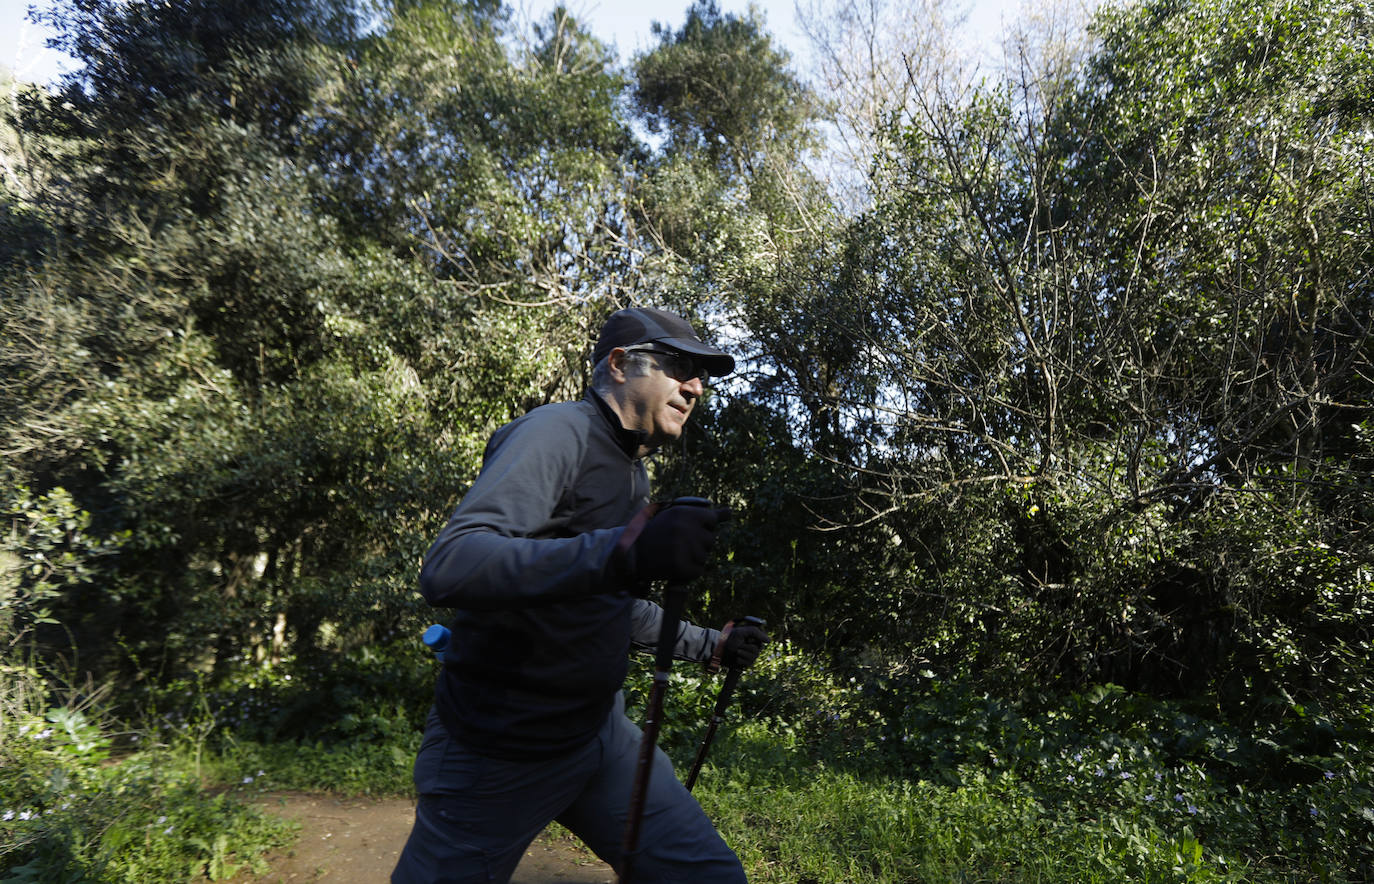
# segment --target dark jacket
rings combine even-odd
[[[546,757],[575,749],[596,734],[626,676],[631,642],[649,646],[657,640],[661,609],[629,594],[633,582],[616,547],[626,523],[650,501],[645,465],[635,456],[644,435],[623,429],[613,411],[591,391],[583,400],[540,407],[499,429],[489,441],[480,474],[428,552],[420,574],[420,590],[431,605],[456,608],[452,641],[436,689],[436,707],[448,731],[473,751],[503,758]],[[679,630],[678,656],[706,660],[719,634],[685,624]]]

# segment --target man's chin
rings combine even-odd
[[[670,442],[676,441],[682,437],[685,424],[685,418],[681,425],[666,425],[659,427],[655,433],[651,434],[650,443],[653,447],[659,447]]]

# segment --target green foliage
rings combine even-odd
[[[207,775],[227,784],[259,783],[262,787],[351,795],[406,796],[413,794],[411,773],[420,744],[420,732],[408,723],[403,727],[394,727],[383,742],[374,738],[337,741],[272,741],[234,740],[225,744],[207,767]]]
[[[659,22],[653,27],[660,44],[637,58],[634,97],[653,127],[670,138],[670,151],[701,155],[725,173],[740,174],[775,149],[764,147],[771,140],[796,138],[808,120],[807,92],[787,70],[789,59],[785,51],[778,50],[754,13],[744,17],[722,13],[714,0],[698,0],[687,8],[686,22],[675,32]]]
[[[748,556],[772,553],[766,572],[805,613],[807,645],[855,657],[869,652],[1009,695],[1047,685],[1069,693],[1107,680],[1168,697],[1213,697],[1236,719],[1263,718],[1287,699],[1339,706],[1362,692],[1370,670],[1346,651],[1365,642],[1371,535],[1359,495],[1369,473],[1367,439],[1359,435],[1369,391],[1367,187],[1367,92],[1369,19],[1361,4],[1227,4],[1201,1],[1106,9],[1096,24],[1102,40],[1081,64],[1026,71],[1022,81],[976,87],[958,101],[932,96],[923,114],[893,129],[894,161],[875,170],[875,205],[827,247],[781,254],[785,287],[743,284],[740,315],[759,343],[758,373],[739,397],[769,415],[723,407],[715,432],[785,476],[786,498],[747,539]],[[749,440],[761,425],[786,433],[796,457],[767,461]],[[755,493],[753,470],[735,468],[727,482]],[[785,550],[811,567],[787,572]]]
[[[387,7],[381,32],[359,44],[356,64],[348,69],[319,139],[321,194],[352,240],[392,250],[425,280],[421,291],[396,292],[383,335],[400,339],[399,348],[433,397],[430,406],[441,425],[476,438],[474,457],[493,428],[535,405],[577,394],[587,377],[585,353],[604,315],[631,296],[626,287],[639,276],[634,264],[645,246],[629,220],[628,196],[637,149],[618,97],[624,83],[607,49],[561,9],[539,24],[527,50],[507,51],[500,17],[471,4],[427,3]]]
[[[64,591],[55,611],[90,661],[108,667],[133,654],[145,668],[223,667],[242,654],[266,659],[356,645],[394,628],[416,605],[410,586],[419,556],[480,451],[487,429],[510,416],[514,406],[472,393],[477,369],[447,378],[473,339],[493,342],[477,351],[476,365],[498,374],[518,360],[485,361],[506,330],[495,320],[478,329],[432,309],[443,300],[429,271],[366,242],[344,244],[351,230],[317,209],[322,199],[318,146],[307,136],[342,62],[333,44],[348,37],[349,25],[324,6],[252,4],[235,7],[89,4],[59,13],[56,23],[86,68],[77,75],[78,99],[32,100],[19,120],[31,137],[78,146],[60,158],[72,186],[44,197],[72,229],[70,242],[49,249],[42,271],[14,270],[16,299],[6,301],[5,396],[16,405],[2,431],[19,481],[36,489],[64,488],[80,508],[95,512],[96,533],[131,538],[118,555],[104,558],[100,583]]]
[[[772,646],[744,678],[694,791],[755,879],[784,881],[1224,881],[1361,880],[1373,850],[1368,718],[1339,720],[1297,709],[1283,722],[1257,734],[1112,686],[1046,705],[1014,704],[930,678],[871,668],[841,678],[818,664],[813,656],[783,644]],[[418,725],[410,726],[373,728],[357,740],[335,734],[330,741],[221,739],[206,771],[226,785],[408,795],[408,772],[419,738]],[[682,773],[694,759],[719,682],[684,664],[674,668],[661,743]],[[638,718],[648,680],[647,656],[628,681],[630,715]]]
[[[165,749],[153,748],[132,755],[114,752],[117,736],[127,745],[133,735],[119,735],[99,716],[89,698],[72,693],[63,705],[44,707],[55,686],[30,667],[15,664],[8,653],[0,662],[5,684],[0,694],[0,870],[8,881],[137,882],[181,882],[201,876],[220,881],[241,868],[261,870],[261,851],[285,844],[290,826],[242,806],[230,796],[204,792],[202,781]]]
[[[752,879],[787,881],[1221,881],[1362,880],[1374,857],[1368,714],[1340,719],[1295,708],[1284,720],[1258,732],[1230,725],[1181,706],[1109,686],[1045,705],[1002,701],[972,688],[872,665],[847,676],[835,676],[809,655],[783,643],[771,646],[745,676],[694,792],[744,861]],[[675,667],[660,740],[681,773],[692,763],[718,683],[682,666]],[[646,671],[630,678],[632,718],[640,707]]]
[[[1349,449],[1351,423],[1363,418],[1351,366],[1368,358],[1368,337],[1349,321],[1370,308],[1352,287],[1369,263],[1367,195],[1363,182],[1374,157],[1365,139],[1371,66],[1368,9],[1360,3],[1160,4],[1105,14],[1098,24],[1104,45],[1085,73],[1080,104],[1065,125],[1078,132],[1082,160],[1072,174],[1086,185],[1108,188],[1108,201],[1080,203],[1112,252],[1133,248],[1139,257],[1122,267],[1137,277],[1130,299],[1138,327],[1151,329],[1141,343],[1149,359],[1164,358],[1181,369],[1147,381],[1159,405],[1198,457],[1178,474],[1189,478],[1212,468],[1253,482],[1257,465],[1289,463],[1326,485]],[[1254,378],[1241,389],[1229,378]]]
[[[41,792],[7,788],[2,802],[5,809],[3,862],[10,881],[59,881],[181,882],[200,875],[220,881],[242,868],[263,871],[260,851],[285,844],[289,828],[280,821],[248,809],[228,797],[204,793],[199,781],[169,770],[166,758],[141,757],[111,769],[74,770],[71,765],[47,769],[47,789]],[[23,776],[27,770],[8,769],[4,779]],[[46,760],[30,759],[30,763],[52,763]]]
[[[419,627],[388,640],[353,650],[269,668],[250,665],[237,666],[231,675],[204,692],[217,724],[234,738],[267,743],[296,741],[355,744],[383,741],[402,734],[419,733],[431,702],[435,661],[419,639]],[[162,692],[154,705],[168,710],[164,719],[176,729],[185,725],[184,710],[170,700],[189,686],[174,684]]]
[[[52,616],[52,606],[69,587],[91,581],[98,558],[115,553],[128,535],[100,538],[91,534],[91,515],[77,507],[70,494],[61,488],[36,497],[27,487],[9,487],[0,506],[10,525],[0,541],[0,636],[19,636],[32,626],[57,623]]]
[[[384,5],[364,33],[346,8],[327,3],[249,2],[233,5],[72,3],[50,15],[61,44],[81,62],[59,95],[28,94],[14,123],[55,185],[25,198],[55,235],[8,266],[2,394],[8,407],[0,431],[17,482],[42,494],[64,488],[77,510],[92,512],[91,533],[129,541],[99,563],[99,579],[53,591],[53,613],[91,664],[177,678],[190,668],[224,677],[242,661],[269,663],[354,651],[414,622],[413,573],[424,548],[472,475],[489,431],[525,409],[576,393],[586,378],[585,352],[602,317],[662,274],[672,295],[695,300],[678,282],[685,262],[660,250],[659,203],[642,197],[673,188],[673,163],[647,163],[621,98],[628,84],[608,49],[561,9],[538,24],[526,46],[516,46],[499,5],[435,2]],[[782,66],[759,26],[701,8],[692,15],[680,42],[730,43],[740,89],[759,87],[749,113],[732,123],[731,135],[757,155],[784,129],[800,144],[798,88]],[[738,170],[701,177],[695,203],[728,206],[717,194],[768,177]],[[757,201],[731,225],[743,238],[771,208]]]
[[[63,487],[103,535],[130,537],[119,556],[105,558],[98,586],[63,593],[55,613],[92,663],[178,673],[190,667],[224,670],[240,657],[270,661],[360,647],[399,627],[418,605],[411,586],[419,556],[475,469],[489,431],[530,407],[576,394],[586,379],[585,351],[603,315],[636,296],[656,249],[631,208],[646,149],[634,139],[621,97],[627,83],[607,49],[561,9],[536,27],[530,45],[516,48],[498,5],[437,2],[383,5],[363,35],[348,10],[329,3],[119,4],[92,2],[62,7],[51,16],[62,43],[82,63],[59,96],[30,95],[15,122],[61,185],[33,196],[31,205],[63,235],[11,266],[2,396],[14,407],[0,427],[18,482],[40,491]]]
[[[1294,710],[1282,722],[1255,732],[1170,704],[1108,686],[1046,706],[1003,701],[964,686],[876,668],[838,679],[790,648],[772,648],[750,672],[698,786],[703,802],[753,866],[783,880],[969,880],[983,880],[1212,881],[1361,880],[1374,861],[1368,716],[1334,718],[1309,710]]]

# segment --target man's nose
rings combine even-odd
[[[686,381],[682,382],[682,389],[686,392],[690,392],[692,396],[698,398],[702,396],[704,392],[704,384],[699,376],[693,376]]]

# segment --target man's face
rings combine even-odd
[[[691,412],[704,390],[704,378],[699,367],[691,357],[663,346],[649,347],[640,345],[630,349],[639,351],[648,371],[643,374],[625,373],[624,401],[627,413],[621,416],[627,428],[642,430],[649,434],[649,446],[656,447],[680,437]]]

